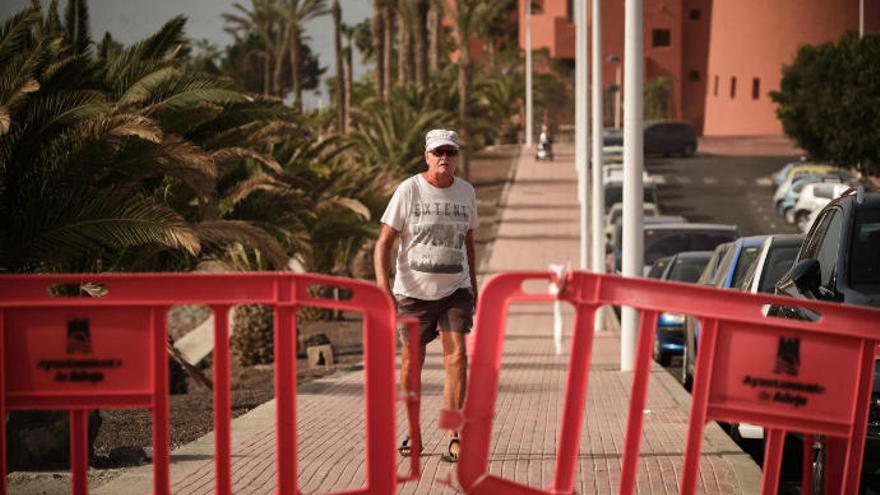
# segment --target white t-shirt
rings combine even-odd
[[[420,173],[401,182],[391,199],[380,221],[399,232],[400,243],[396,263],[396,275],[393,287],[394,295],[426,300],[436,300],[446,297],[458,289],[471,287],[465,239],[468,230],[475,230],[478,226],[474,187],[470,183],[456,177],[449,188],[439,188],[432,185]]]

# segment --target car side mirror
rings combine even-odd
[[[807,259],[796,264],[791,270],[790,278],[801,293],[809,294],[818,298],[821,281],[821,272],[820,263],[815,259]]]

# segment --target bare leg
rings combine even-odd
[[[451,410],[460,410],[464,402],[467,373],[467,359],[465,337],[463,333],[440,330],[441,341],[443,350],[445,375],[444,392],[444,408]],[[446,434],[447,439],[458,435],[457,430],[449,430]]]
[[[411,389],[409,370],[410,366],[410,349],[408,345],[401,346],[401,350],[400,387],[404,393],[408,393]],[[420,360],[418,368],[417,379],[421,379],[421,373],[425,360],[425,353],[426,347],[423,343],[420,348]],[[420,382],[418,383],[412,384],[412,390],[418,389]],[[408,427],[408,432],[411,438],[413,438],[413,432],[409,430],[409,424]],[[420,448],[420,446],[415,446],[410,443],[411,449]]]

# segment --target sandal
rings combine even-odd
[[[412,450],[410,443],[411,440],[410,435],[406,435],[403,440],[401,444],[398,448],[398,453],[403,457],[410,457]],[[425,450],[423,445],[420,450],[420,454]]]
[[[459,455],[461,442],[459,437],[456,435],[449,438],[446,448],[445,452],[442,452],[440,457],[444,462],[454,463],[458,462]],[[458,445],[458,448],[456,452],[452,452],[453,445]]]

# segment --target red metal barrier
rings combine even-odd
[[[824,435],[834,439],[844,461],[840,478],[830,493],[853,494],[857,489],[865,437],[880,314],[880,310],[705,288],[693,285],[579,272],[568,273],[559,297],[575,306],[576,312],[565,399],[557,448],[556,467],[552,485],[545,489],[530,487],[489,474],[487,467],[507,311],[510,302],[555,300],[552,295],[525,293],[522,283],[533,280],[552,281],[553,274],[542,272],[521,272],[496,275],[485,284],[479,301],[476,336],[463,411],[443,411],[440,428],[459,428],[463,439],[457,471],[459,483],[468,494],[572,494],[589,374],[595,310],[602,305],[625,305],[635,307],[642,315],[621,473],[620,494],[631,494],[634,489],[657,315],[664,311],[693,314],[702,320],[701,346],[697,361],[688,434],[680,493],[695,494],[705,422],[711,419],[758,424],[769,428],[761,493],[776,494],[783,439],[787,431]],[[804,322],[763,316],[762,307],[769,303],[807,307],[823,315],[818,322]]]
[[[229,274],[139,274],[0,276],[0,415],[14,409],[55,409],[70,410],[72,493],[87,494],[87,414],[90,409],[127,407],[151,409],[153,421],[154,494],[169,494],[168,373],[166,351],[166,314],[169,307],[180,304],[208,304],[215,313],[214,396],[216,494],[231,494],[230,392],[229,383],[228,312],[236,304],[265,304],[275,308],[275,360],[277,488],[280,494],[297,494],[296,399],[296,311],[307,306],[362,312],[364,319],[364,348],[366,408],[366,454],[365,487],[345,493],[393,494],[399,481],[395,462],[395,420],[396,398],[395,361],[396,338],[394,305],[388,296],[372,284],[334,277],[281,273]],[[53,297],[53,287],[68,286],[77,294],[83,284],[98,286],[101,297]],[[311,287],[326,286],[350,289],[351,299],[337,300],[314,296]],[[0,421],[0,495],[5,494],[5,421]],[[410,420],[418,421],[418,391],[406,398]],[[418,477],[418,455],[414,455],[409,478]],[[417,332],[416,326],[410,324],[410,332]]]

